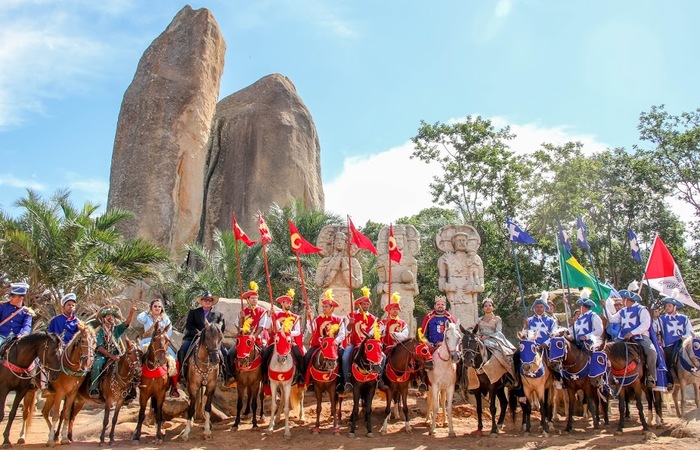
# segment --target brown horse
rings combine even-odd
[[[110,361],[106,363],[99,384],[99,388],[104,400],[104,416],[99,446],[103,446],[112,406],[115,405],[115,409],[109,436],[110,440],[110,445],[114,445],[114,434],[120,410],[129,394],[140,382],[143,353],[135,342],[126,339],[126,351],[114,362]],[[88,376],[83,381],[73,404],[64,406],[70,410],[68,429],[68,435],[72,437],[72,431],[75,419],[86,401],[90,400],[96,403],[101,403],[102,399],[91,399],[88,393]]]
[[[36,376],[37,370],[53,372],[48,378],[51,379],[59,369],[64,348],[61,338],[56,334],[44,332],[27,335],[8,344],[6,348],[5,358],[0,366],[0,405],[4,414],[5,399],[10,391],[15,391],[15,396],[4,433],[3,449],[12,446],[9,437],[11,428],[19,405],[30,390],[32,381]],[[23,414],[24,424],[23,429],[20,435],[20,443],[24,442],[25,429],[30,426],[34,408],[35,391],[29,397],[29,405],[25,401]],[[38,357],[39,363],[34,362]]]
[[[403,414],[406,432],[413,433],[408,417],[407,395],[410,382],[413,374],[422,369],[426,360],[431,359],[431,353],[428,345],[415,338],[397,343],[397,344],[389,349],[386,356],[387,360],[384,373],[384,380],[387,387],[386,396],[385,418],[380,433],[386,435],[393,402],[396,409],[394,415],[398,419],[398,406],[401,405]]]
[[[50,430],[47,445],[53,447],[58,439],[59,427],[59,414],[62,401],[69,405],[73,403],[82,382],[91,369],[95,353],[96,341],[94,329],[79,324],[78,331],[67,345],[63,354],[60,365],[61,369],[56,379],[50,383],[50,389],[46,391],[44,397],[46,401],[42,409],[42,414]],[[67,444],[72,442],[72,435],[67,433],[68,418],[66,409],[64,407],[62,419],[65,423],[62,431],[61,444]]]
[[[219,372],[221,361],[220,347],[223,336],[219,322],[211,323],[207,322],[204,328],[192,344],[188,359],[185,363],[188,367],[187,372],[187,385],[189,397],[188,418],[186,428],[182,436],[183,440],[188,441],[198,399],[204,403],[204,440],[211,438],[211,407]]]
[[[235,360],[230,360],[229,365],[237,374],[237,409],[236,418],[231,429],[237,431],[240,423],[241,411],[243,408],[243,397],[246,396],[246,416],[250,411],[250,406],[252,402],[252,429],[258,428],[257,419],[257,413],[258,397],[262,380],[261,363],[261,350],[255,345],[255,337],[249,334],[247,335],[240,334],[238,337],[237,351]],[[263,402],[261,398],[261,415],[262,417]],[[233,353],[228,353],[232,357]]]
[[[157,429],[155,443],[162,443],[165,435],[162,431],[163,417],[163,405],[169,382],[167,353],[170,341],[165,328],[161,327],[160,323],[156,322],[151,339],[143,359],[141,382],[139,386],[139,399],[140,407],[137,425],[132,438],[132,443],[140,443],[142,425],[146,415],[146,409],[149,398],[153,409],[155,416]]]
[[[331,405],[331,416],[333,419],[333,434],[337,436],[340,432],[339,426],[341,410],[342,398],[339,398],[337,391],[338,365],[338,345],[335,341],[335,337],[326,337],[321,340],[319,348],[312,357],[309,369],[308,368],[309,377],[313,379],[314,391],[317,403],[316,412],[316,422],[313,434],[320,434],[320,416],[322,409],[323,394],[327,391]]]
[[[615,434],[621,434],[624,426],[625,416],[628,407],[627,402],[628,396],[634,395],[639,413],[639,416],[644,432],[650,431],[644,415],[642,401],[642,393],[646,393],[650,415],[654,415],[652,407],[656,406],[659,417],[661,413],[660,394],[644,386],[645,370],[645,363],[644,352],[641,346],[636,343],[623,341],[608,342],[603,350],[607,354],[611,369],[611,374],[617,385],[612,388],[614,392],[619,390],[619,423]]]

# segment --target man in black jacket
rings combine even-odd
[[[214,295],[210,291],[205,291],[196,301],[201,305],[196,308],[190,309],[187,316],[182,344],[177,354],[178,361],[181,368],[181,377],[186,377],[187,371],[184,365],[190,346],[195,337],[204,329],[206,322],[213,323],[217,322],[221,323],[221,331],[225,332],[225,321],[221,312],[216,311],[212,308],[219,302],[219,297]],[[221,348],[222,356],[222,361],[226,361],[226,349],[222,344]]]

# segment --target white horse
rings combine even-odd
[[[699,394],[700,380],[700,335],[696,334],[684,339],[680,350],[677,364],[670,370],[673,370],[674,383],[673,394],[672,394],[677,416],[681,417],[684,412],[685,394],[685,388],[689,385],[693,386],[696,408],[700,408],[700,398]],[[680,407],[679,409],[678,396],[680,391]]]
[[[446,417],[448,422],[450,438],[456,436],[453,428],[452,411],[452,406],[456,376],[456,363],[460,357],[460,347],[462,339],[462,334],[456,324],[449,323],[444,334],[444,341],[434,352],[432,356],[433,368],[427,371],[430,382],[430,389],[428,395],[428,413],[433,415],[429,434],[435,437],[436,421],[439,406],[442,405],[445,412],[443,419],[443,426]]]
[[[278,392],[280,395],[280,400],[284,402],[285,426],[284,436],[286,440],[292,437],[289,426],[290,397],[291,399],[291,410],[295,409],[299,404],[299,419],[304,421],[303,400],[303,389],[299,389],[293,385],[295,366],[291,351],[293,343],[291,335],[282,331],[278,331],[275,336],[273,345],[274,349],[269,363],[268,372],[272,396],[270,421],[267,431],[273,433],[275,422],[280,420],[280,416],[282,409],[281,404],[278,410],[277,399]]]

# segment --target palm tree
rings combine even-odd
[[[88,299],[92,302],[99,302],[117,293],[127,285],[156,278],[159,273],[158,265],[168,262],[168,251],[141,239],[126,239],[114,229],[116,224],[134,215],[128,212],[116,209],[97,215],[99,206],[88,202],[79,210],[69,201],[70,191],[60,189],[47,201],[32,190],[28,190],[26,196],[14,204],[25,211],[16,219],[5,215],[0,216],[0,265],[11,280],[26,280],[32,287],[27,299],[31,305],[39,310],[44,319],[51,318],[57,307],[57,300],[63,293],[74,292],[81,298]]]

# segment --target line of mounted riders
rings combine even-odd
[[[514,348],[503,335],[501,319],[493,314],[493,302],[486,298],[482,303],[484,314],[473,329],[463,330],[446,309],[446,298],[439,296],[415,338],[409,338],[407,324],[399,318],[400,298],[394,293],[385,309],[388,315],[380,321],[369,312],[371,302],[368,289],[353,303],[357,309],[342,319],[332,313],[338,305],[329,289],[322,301],[322,314],[314,318],[307,312],[307,328],[312,335],[309,349],[303,357],[300,317],[292,312],[293,290],[275,300],[282,310],[271,312],[257,305],[257,285],[252,281],[250,290],[241,295],[248,305],[239,313],[237,344],[228,350],[222,345],[225,322],[221,313],[212,309],[219,297],[205,291],[197,300],[200,306],[189,311],[182,344],[176,356],[170,338],[172,326],[159,299],[152,300],[149,309],[136,317],[145,327],[140,343],[121,338],[136,313],[134,307],[122,323],[119,308],[109,305],[99,310],[94,326],[85,326],[73,316],[77,297],[72,293],[61,298],[62,313],[51,320],[47,332],[31,333],[31,310],[23,304],[29,285],[13,282],[8,301],[0,305],[0,358],[0,397],[3,407],[9,391],[17,392],[4,433],[4,446],[10,446],[9,433],[19,404],[24,401],[23,426],[19,441],[24,443],[25,427],[33,413],[37,386],[43,388],[46,401],[41,411],[50,429],[47,445],[53,446],[61,436],[61,443],[71,443],[74,419],[87,400],[104,401],[105,411],[100,443],[104,443],[111,407],[115,407],[109,439],[112,444],[120,407],[139,390],[140,412],[133,440],[138,442],[149,399],[156,417],[156,441],[162,441],[163,403],[168,390],[177,397],[178,378],[189,394],[188,420],[182,439],[188,439],[198,398],[204,406],[204,439],[211,438],[211,402],[219,376],[238,388],[237,414],[232,429],[239,427],[244,396],[256,429],[257,401],[261,389],[275,394],[268,429],[271,433],[283,407],[285,414],[285,437],[290,437],[288,417],[290,401],[297,404],[310,384],[317,398],[317,418],[313,433],[319,433],[322,393],[329,393],[334,434],[339,433],[342,397],[353,394],[350,435],[354,437],[359,409],[363,407],[368,436],[372,436],[371,407],[376,388],[387,393],[382,433],[386,433],[389,416],[401,407],[406,431],[411,432],[407,401],[409,385],[416,382],[421,390],[428,390],[428,416],[432,418],[430,434],[435,435],[438,405],[444,409],[450,436],[454,436],[451,411],[455,386],[476,394],[479,435],[482,430],[482,396],[489,395],[493,435],[504,425],[509,389],[513,416],[516,399],[521,399],[525,432],[530,432],[530,407],[539,403],[544,433],[548,432],[552,413],[551,398],[556,383],[564,387],[570,399],[582,389],[596,429],[599,425],[600,405],[607,424],[607,400],[611,394],[620,398],[619,432],[623,427],[628,398],[635,397],[644,430],[648,430],[640,400],[643,391],[661,421],[660,391],[675,382],[674,398],[688,383],[694,386],[698,403],[696,372],[700,369],[700,339],[694,336],[688,318],[676,311],[682,304],[672,296],[664,299],[666,313],[654,321],[632,287],[607,300],[605,313],[608,324],[606,331],[585,289],[577,303],[580,307],[568,328],[559,328],[556,319],[549,314],[546,294],[532,304],[533,315],[525,320],[519,348]],[[567,431],[572,429],[573,401],[569,401]],[[658,326],[663,349],[657,344],[653,324]],[[603,345],[604,331],[617,339]],[[663,355],[672,368],[666,373]],[[496,398],[502,409],[496,418]]]

